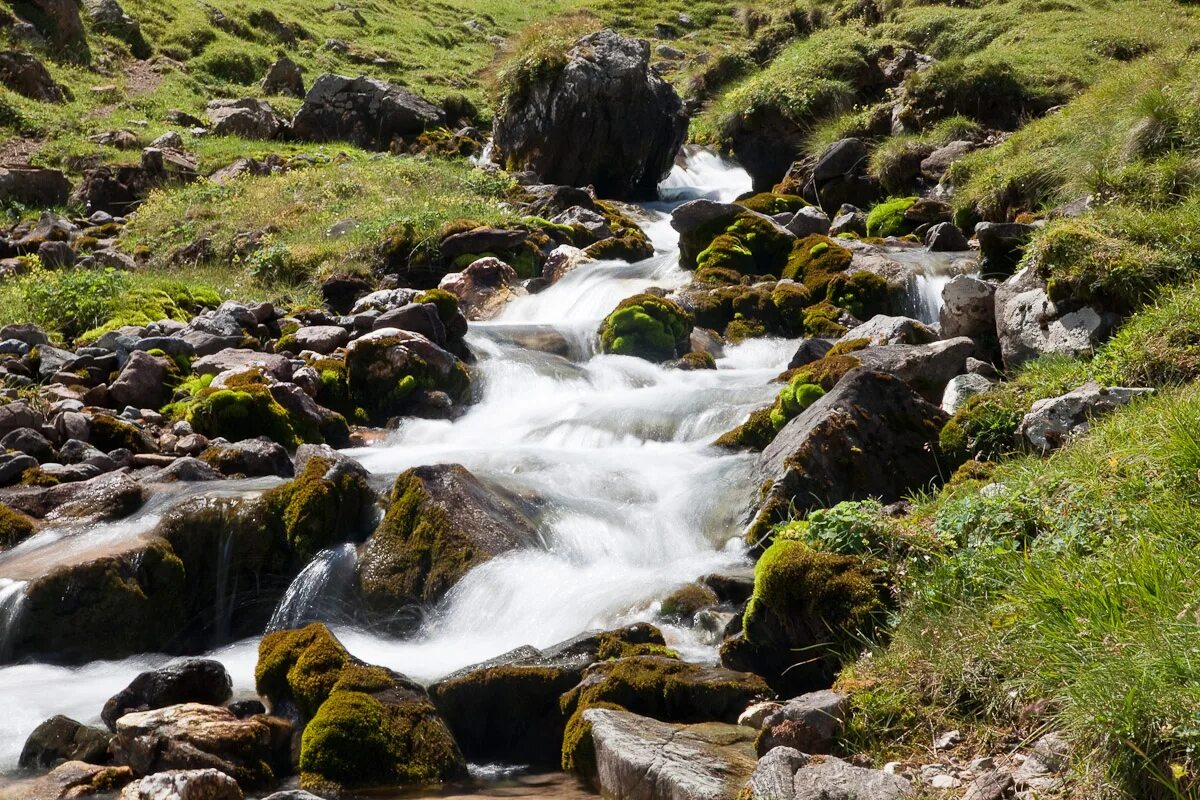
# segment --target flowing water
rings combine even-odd
[[[418,637],[400,641],[338,624],[353,581],[356,552],[350,544],[324,552],[299,574],[275,612],[271,629],[326,619],[355,655],[426,681],[523,645],[548,646],[584,631],[654,619],[658,601],[670,590],[711,572],[746,564],[738,537],[751,503],[753,456],[723,452],[709,444],[775,395],[771,380],[785,368],[795,344],[779,340],[754,340],[726,349],[715,370],[680,372],[637,359],[596,353],[595,332],[602,317],[622,299],[651,286],[674,288],[689,280],[677,263],[677,237],[669,224],[669,210],[675,203],[698,197],[731,200],[751,187],[746,173],[711,154],[697,151],[662,184],[662,201],[645,207],[643,224],[659,252],[639,264],[603,262],[583,266],[539,294],[515,300],[496,321],[472,324],[468,342],[477,356],[477,403],[455,422],[410,419],[382,443],[350,452],[382,480],[418,464],[458,463],[485,479],[538,500],[541,546],[500,556],[471,571],[425,619]],[[165,663],[166,657],[150,655],[74,668],[29,664],[0,668],[0,770],[12,768],[28,731],[54,713],[94,722],[104,701],[142,670]],[[159,495],[131,520],[79,530],[48,530],[0,559],[0,618],[20,612],[21,581],[37,577],[54,558],[124,545],[149,531],[166,508],[195,493],[236,494],[262,490],[264,483],[227,482],[176,487]],[[251,695],[257,640],[248,640],[211,652],[228,667],[239,695]],[[663,633],[686,658],[712,660],[714,648],[688,629],[667,626]],[[557,341],[557,347],[528,346],[531,341]]]

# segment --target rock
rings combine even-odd
[[[542,272],[542,278],[549,284],[553,284],[578,268],[594,260],[581,249],[568,245],[559,245],[547,255]]]
[[[121,793],[120,800],[242,800],[243,794],[236,780],[216,769],[184,769],[166,771],[145,777],[126,786]]]
[[[298,97],[303,97],[305,93],[302,70],[298,65],[286,56],[280,56],[270,67],[262,81],[262,89],[264,94]]]
[[[324,800],[318,796],[303,790],[284,790],[267,796],[262,800]]]
[[[859,175],[865,171],[869,155],[867,147],[861,140],[854,138],[846,138],[833,143],[822,153],[813,169],[812,180],[817,186],[838,179]]]
[[[464,401],[471,382],[465,368],[457,358],[420,334],[395,328],[381,328],[354,340],[347,348],[345,360],[347,384],[352,402],[364,409],[371,418],[380,423],[398,414],[422,410],[421,404],[431,390],[442,391],[452,404]]]
[[[16,203],[32,207],[52,207],[66,204],[71,192],[71,183],[63,173],[59,170],[10,166],[0,168],[0,204],[10,205]],[[0,336],[6,339],[10,336]]]
[[[1018,426],[1018,434],[1043,453],[1062,447],[1072,437],[1083,434],[1089,429],[1091,421],[1109,414],[1138,397],[1154,393],[1151,388],[1103,387],[1092,381],[1062,396],[1037,400]]]
[[[440,281],[439,288],[452,292],[459,300],[460,308],[469,320],[487,320],[496,317],[506,304],[516,297],[525,295],[526,291],[520,286],[518,274],[512,267],[497,258],[487,257],[474,262],[461,272],[448,274]]]
[[[791,748],[779,747],[766,754],[758,763],[741,796],[747,800],[859,800],[901,800],[912,796],[912,788],[907,780],[881,771],[857,767],[832,756],[812,757]]]
[[[286,123],[266,101],[251,98],[237,100],[219,99],[210,101],[207,106],[207,115],[212,126],[211,130],[213,134],[221,136],[235,136],[247,139],[274,139],[280,132]]]
[[[971,141],[957,140],[935,150],[920,162],[921,174],[930,181],[940,181],[945,173],[953,163],[959,160],[972,151],[975,146]]]
[[[0,800],[74,800],[95,795],[111,797],[111,792],[125,785],[135,777],[129,767],[101,766],[78,761],[70,761],[60,765],[45,776],[23,783],[18,781],[0,788]]]
[[[109,386],[109,397],[120,406],[132,406],[136,408],[159,408],[170,399],[170,390],[168,386],[168,368],[163,358],[151,355],[147,352],[139,350],[132,353],[116,380]]]
[[[901,379],[868,369],[854,369],[829,392],[788,423],[763,452],[758,466],[764,477],[773,482],[766,503],[753,528],[776,521],[775,513],[791,506],[796,514],[813,508],[830,507],[842,501],[872,497],[887,502],[898,500],[911,490],[935,480],[949,471],[948,465],[936,455],[938,434],[949,417],[937,407],[930,405]]]
[[[970,244],[966,237],[958,227],[953,222],[941,222],[931,226],[925,235],[924,241],[927,248],[930,252],[959,252],[969,250]]]
[[[392,612],[405,606],[436,603],[466,572],[498,555],[523,547],[535,547],[541,543],[536,527],[514,497],[496,487],[483,483],[460,465],[436,465],[411,469],[398,477],[392,489],[385,518],[363,548],[358,563],[359,584],[365,601],[380,611]]]
[[[619,710],[592,709],[584,712],[584,718],[591,728],[598,787],[604,796],[624,800],[724,800],[735,796],[754,769],[755,764],[751,742],[753,733],[744,727],[717,723],[681,725],[662,722]]]
[[[346,329],[335,325],[318,325],[300,328],[294,335],[296,346],[300,351],[309,350],[322,354],[328,354],[348,343],[350,334]]]
[[[938,341],[925,345],[891,345],[868,348],[851,354],[862,367],[892,375],[903,380],[930,402],[940,402],[945,386],[951,378],[965,371],[965,359],[973,353],[975,346],[971,339],[961,338]]]
[[[111,735],[101,729],[89,727],[62,715],[57,715],[40,724],[28,737],[19,756],[18,765],[24,769],[49,769],[65,761],[81,761],[93,764],[105,764],[108,760],[108,747]]]
[[[356,300],[371,291],[373,285],[363,277],[352,275],[334,275],[324,281],[321,286],[321,293],[326,305],[335,313],[342,314],[349,313]]]
[[[758,730],[762,728],[765,720],[784,707],[781,703],[774,701],[764,701],[750,705],[739,717],[737,724]]]
[[[963,336],[976,337],[993,334],[995,330],[995,285],[980,279],[964,275],[960,275],[951,279],[942,289],[943,306],[938,313],[942,335],[947,338]]]
[[[192,365],[193,372],[198,375],[218,375],[225,372],[240,373],[258,369],[276,380],[285,382],[291,379],[293,366],[290,360],[282,355],[263,353],[245,349],[225,348],[214,354],[201,356]]]
[[[83,40],[84,32],[78,4],[72,0],[33,0],[33,4],[43,15],[47,27],[38,26],[58,46],[77,44]]]
[[[75,262],[75,254],[69,243],[58,241],[45,241],[38,246],[37,253],[39,260],[46,266],[52,268],[66,268],[72,266]]]
[[[837,214],[831,224],[829,235],[835,237],[844,234],[853,234],[862,237],[867,235],[866,220],[868,215],[858,211]]]
[[[765,718],[761,726],[763,733],[756,741],[756,749],[761,758],[775,747],[788,747],[810,755],[829,753],[837,737],[844,728],[850,713],[849,697],[828,689],[808,693],[789,701],[778,710]]]
[[[30,428],[19,428],[3,436],[0,440],[0,451],[15,451],[35,458],[40,462],[50,461],[54,456],[54,451],[49,441],[37,430]]]
[[[0,84],[16,93],[33,100],[51,103],[63,103],[67,98],[64,89],[55,82],[42,62],[30,53],[8,50],[0,51]]]
[[[507,97],[494,127],[496,146],[508,171],[530,170],[548,182],[573,186],[593,186],[599,196],[635,199],[657,197],[657,184],[667,175],[686,135],[687,119],[682,102],[671,85],[649,70],[650,46],[647,41],[627,38],[607,29],[581,38],[568,53],[565,66],[537,77],[521,94]]]
[[[215,443],[202,453],[201,459],[227,476],[241,475],[246,477],[263,476],[279,476],[290,477],[293,473],[292,462],[286,450],[279,444],[265,437],[229,443]]]
[[[698,199],[681,204],[673,210],[671,220],[672,228],[679,232],[680,264],[686,268],[694,268],[698,255],[711,244],[713,230],[726,227],[734,222],[738,216],[748,212],[743,206],[704,199]]]
[[[17,482],[26,470],[32,469],[38,466],[37,458],[21,453],[0,453],[0,486],[7,486]]]
[[[214,660],[195,658],[139,674],[128,686],[106,702],[100,716],[110,730],[116,730],[116,721],[127,713],[146,711],[184,703],[198,703],[216,706],[224,704],[232,694],[232,681],[222,664]]]
[[[831,221],[829,216],[822,210],[814,206],[807,206],[800,209],[784,227],[798,238],[802,238],[814,234],[826,235],[830,234]]]
[[[994,300],[996,328],[1005,367],[1011,369],[1042,355],[1055,354],[1077,357],[1088,356],[1112,329],[1114,320],[1091,306],[1084,306],[1070,311],[1058,308],[1047,295],[1045,286],[1033,273],[1031,268],[1026,268],[997,287]]]
[[[436,306],[431,303],[414,303],[384,312],[374,321],[373,328],[377,330],[391,328],[421,335],[439,347],[447,347],[447,331]]]
[[[216,469],[205,462],[193,457],[183,457],[177,459],[170,464],[143,477],[142,481],[147,484],[160,483],[211,481],[220,479],[224,476]],[[179,441],[181,443],[192,437],[185,437]]]
[[[973,373],[968,373],[953,377],[947,384],[942,396],[941,407],[946,413],[953,415],[962,405],[966,400],[973,396],[984,393],[992,388],[993,382],[984,376]]]
[[[84,0],[83,7],[95,29],[113,36],[129,45],[132,53],[137,59],[147,59],[151,54],[151,49],[143,35],[139,23],[127,14],[116,0]]]
[[[526,241],[529,235],[526,231],[504,229],[484,226],[450,235],[443,239],[438,247],[444,260],[451,261],[467,255],[480,255],[491,252],[506,250],[518,247]]]
[[[1012,773],[1006,770],[995,769],[984,774],[975,779],[968,787],[966,792],[963,796],[963,800],[1003,800],[1012,794],[1014,783]]]
[[[368,150],[387,150],[394,140],[414,136],[445,123],[443,111],[404,87],[365,77],[349,78],[332,74],[323,74],[315,81],[291,124],[292,134],[300,140],[317,142],[344,140]]]
[[[1063,784],[1062,774],[1066,771],[1071,751],[1069,743],[1056,731],[1041,736],[1025,759],[1012,775],[1016,789],[1036,792],[1040,794],[1049,794],[1061,788]]]
[[[832,348],[833,344],[827,340],[813,337],[802,340],[788,365],[788,370],[799,368],[824,358]]]
[[[1012,275],[1023,253],[1025,245],[1029,242],[1035,230],[1034,226],[1017,223],[1001,223],[981,222],[976,225],[975,234],[978,240],[982,259],[981,266],[985,275],[1001,277]]]
[[[608,220],[595,210],[579,206],[573,206],[550,219],[551,223],[570,226],[577,232],[577,237],[584,236],[588,240],[581,243],[586,245],[605,239],[611,238],[615,235]]]
[[[261,717],[241,720],[226,708],[195,703],[186,703],[148,711],[125,714],[116,721],[116,735],[110,747],[115,763],[129,766],[138,774],[148,775],[168,770],[215,769],[236,780],[239,784],[251,788],[269,785],[276,777],[271,765],[278,762],[272,726]]]
[[[931,343],[938,339],[937,333],[918,320],[906,317],[890,316],[880,314],[847,332],[839,341],[848,342],[865,339],[873,346],[901,344],[914,345]]]

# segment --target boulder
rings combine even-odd
[[[755,742],[758,755],[763,756],[776,747],[789,747],[807,754],[824,754],[829,753],[837,737],[843,730],[850,714],[850,705],[848,696],[831,690],[822,690],[802,695],[789,701],[764,718],[760,727],[763,732]]]
[[[12,166],[14,167],[0,167],[0,204],[10,205],[15,203],[32,207],[48,207],[65,205],[71,193],[71,182],[60,170]],[[4,340],[12,337],[0,336]]]
[[[1044,453],[1062,447],[1073,437],[1085,433],[1093,420],[1107,415],[1130,402],[1137,397],[1151,394],[1155,390],[1148,388],[1104,387],[1093,381],[1061,396],[1041,399],[1035,402],[1018,427],[1018,434],[1034,447]]]
[[[136,58],[143,59],[150,58],[151,48],[142,33],[139,23],[127,14],[116,0],[84,0],[82,6],[95,29],[113,36],[129,45],[132,53]]]
[[[751,538],[781,518],[779,514],[789,508],[796,514],[815,508],[830,507],[844,500],[875,498],[890,503],[952,471],[937,452],[938,436],[949,416],[920,397],[908,384],[894,376],[864,368],[852,370],[829,392],[789,422],[762,453],[758,467],[764,478],[772,482],[765,504],[751,530]]]
[[[431,391],[441,392],[449,405],[466,400],[471,380],[463,364],[453,355],[419,333],[392,328],[381,328],[354,340],[347,348],[345,360],[347,384],[352,402],[365,410],[373,420],[381,424],[394,416],[408,412],[424,410]]]
[[[982,258],[981,267],[985,275],[1000,277],[1012,275],[1023,254],[1025,248],[1036,229],[1031,225],[1016,223],[1003,223],[981,222],[976,225],[975,234],[978,240]]]
[[[108,746],[112,735],[104,730],[87,726],[65,716],[57,715],[40,724],[28,737],[19,756],[18,765],[25,769],[50,769],[65,761],[81,761],[93,764],[104,764],[108,762]]]
[[[851,355],[862,367],[895,376],[904,381],[930,402],[940,402],[945,387],[951,378],[965,371],[965,361],[975,350],[974,341],[963,337],[953,339],[937,341],[924,345],[908,345],[900,344],[866,348]]]
[[[40,462],[45,462],[54,458],[54,451],[49,441],[37,430],[30,428],[20,428],[0,437],[0,451],[15,451],[35,458]]]
[[[973,150],[975,146],[971,141],[958,140],[936,149],[920,162],[920,168],[921,174],[930,181],[940,181],[945,173],[953,163],[961,159]]]
[[[243,794],[236,780],[216,769],[193,769],[171,770],[147,776],[125,786],[119,800],[242,800]]]
[[[290,360],[284,356],[237,348],[225,348],[216,353],[198,358],[192,365],[193,372],[198,375],[218,375],[225,372],[239,373],[257,369],[278,381],[290,381],[294,367]]]
[[[541,277],[548,284],[552,284],[579,268],[594,260],[581,249],[568,245],[560,245],[548,254],[544,263]]]
[[[30,53],[8,50],[0,51],[0,84],[16,93],[33,100],[51,103],[61,103],[67,99],[64,89],[56,83],[42,62]]]
[[[439,347],[447,347],[447,331],[435,304],[414,302],[406,305],[386,311],[374,320],[373,329],[377,330],[391,328],[418,334],[425,337]]]
[[[812,180],[817,186],[839,179],[856,176],[865,172],[869,156],[868,147],[858,138],[846,138],[833,143],[819,157],[813,169]]]
[[[198,703],[216,706],[224,704],[232,695],[232,682],[223,665],[213,659],[189,659],[154,670],[141,673],[126,687],[106,702],[101,713],[101,718],[110,730],[116,730],[116,721],[127,713],[146,711],[184,703]]]
[[[526,290],[521,286],[517,272],[505,262],[493,257],[485,257],[474,262],[461,272],[448,274],[440,281],[439,288],[449,291],[459,298],[459,307],[469,320],[475,321],[492,319],[500,313],[508,302],[517,297],[527,295]]]
[[[788,365],[788,369],[794,369],[808,365],[825,357],[833,347],[833,343],[829,340],[814,337],[802,339]]]
[[[96,765],[79,761],[69,761],[58,766],[45,776],[29,781],[16,781],[0,786],[0,800],[74,800],[95,795],[105,796],[125,785],[135,777],[128,767]]]
[[[807,206],[798,210],[792,218],[785,226],[787,230],[798,238],[804,238],[812,234],[829,235],[832,222],[828,214],[814,206]]]
[[[168,770],[214,769],[236,780],[238,784],[251,788],[268,785],[277,777],[271,765],[278,762],[277,741],[272,724],[263,717],[240,720],[226,708],[195,703],[186,703],[143,712],[129,713],[118,719],[111,749],[115,763],[131,767],[136,774],[147,775]]]
[[[109,387],[109,397],[119,408],[129,406],[139,409],[157,409],[170,399],[170,389],[168,385],[168,368],[165,358],[152,355],[145,351],[140,350],[132,352],[116,380]]]
[[[210,101],[206,109],[213,134],[224,136],[234,136],[247,139],[267,140],[276,138],[286,123],[266,101],[253,98],[236,99],[219,99]]]
[[[227,476],[242,476],[246,477],[267,476],[290,477],[293,473],[292,461],[287,452],[281,445],[265,437],[234,442],[214,443],[200,455],[200,459]]]
[[[971,397],[985,392],[992,388],[993,382],[988,378],[980,374],[972,373],[967,373],[953,377],[947,384],[942,396],[941,407],[948,414],[953,415],[962,405],[965,401]]]
[[[415,136],[430,128],[445,124],[443,111],[406,88],[367,77],[350,78],[332,74],[323,74],[315,81],[291,124],[292,134],[299,140],[320,142],[342,140],[367,150],[387,150],[395,139]]]
[[[583,718],[590,727],[596,770],[596,784],[604,796],[621,800],[726,800],[736,796],[754,770],[753,732],[743,726],[715,723],[684,725],[662,722],[615,709],[589,709]]]
[[[547,182],[576,186],[593,186],[599,196],[638,199],[657,197],[657,184],[667,175],[686,136],[687,118],[682,102],[670,84],[649,69],[650,45],[646,40],[626,38],[607,28],[577,40],[563,66],[533,77],[529,85],[505,98],[494,127],[496,148],[509,171],[531,170]]]
[[[812,757],[789,747],[778,747],[766,754],[757,764],[740,797],[750,800],[900,800],[914,796],[912,785],[904,778],[882,771],[853,766],[847,762],[831,756]]]
[[[1077,357],[1089,355],[1111,330],[1115,322],[1112,316],[1090,306],[1082,306],[1071,309],[1058,307],[1048,296],[1045,284],[1027,267],[996,288],[994,301],[996,332],[1005,366],[1011,369],[1042,355],[1055,354]]]
[[[73,0],[32,0],[32,4],[40,11],[46,24],[41,30],[47,36],[58,46],[77,44],[83,40],[84,31],[78,3]]]
[[[962,252],[970,249],[969,241],[959,228],[953,222],[940,222],[931,226],[925,234],[924,241],[927,248],[930,252]]]
[[[995,333],[995,307],[994,302],[996,287],[991,283],[968,275],[958,275],[946,283],[941,292],[943,304],[939,312],[939,319],[942,336],[948,338],[963,336],[973,337],[989,336]]]
[[[868,340],[872,346],[877,346],[901,344],[912,345],[928,344],[938,339],[937,333],[918,320],[906,317],[890,316],[880,314],[873,317],[868,321],[849,330],[839,341],[844,342],[853,342],[859,340]]]
[[[298,329],[294,335],[296,348],[300,351],[308,350],[322,354],[328,354],[348,343],[351,334],[345,328],[335,325],[315,325]]]
[[[286,56],[280,56],[269,68],[262,81],[262,89],[265,94],[298,97],[303,97],[305,93],[302,70],[298,65]]]
[[[537,528],[515,497],[497,487],[482,482],[460,465],[436,465],[414,468],[400,475],[392,488],[385,517],[363,548],[358,563],[358,580],[365,601],[380,611],[393,612],[403,606],[433,604],[442,597],[471,569],[500,554],[522,547],[540,546]]]

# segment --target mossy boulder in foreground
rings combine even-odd
[[[454,738],[420,685],[385,668],[368,665],[350,655],[338,639],[322,625],[314,624],[302,629],[268,633],[261,642],[255,676],[257,689],[270,703],[274,712],[293,716],[303,728],[299,757],[301,786],[314,791],[336,793],[346,789],[434,783],[466,775],[465,763]]]
[[[296,479],[266,492],[265,499],[272,514],[281,526],[289,547],[299,561],[307,562],[320,551],[337,543],[358,538],[366,529],[370,521],[374,498],[365,469],[355,461],[338,455],[329,448],[312,448],[306,452],[303,445],[296,460],[308,455]]]
[[[634,356],[657,362],[667,361],[685,355],[690,349],[689,337],[694,325],[691,315],[673,301],[648,293],[643,293],[622,301],[605,319],[600,328],[600,341],[604,353]]]
[[[471,380],[464,365],[456,357],[422,335],[393,328],[382,328],[355,340],[347,349],[345,361],[345,376],[351,404],[364,410],[373,422],[381,424],[394,416],[439,406],[431,393],[442,393],[450,405],[466,401]]]
[[[755,569],[755,590],[744,615],[742,632],[724,642],[721,649],[722,663],[732,669],[752,671],[765,677],[779,694],[787,696],[830,686],[844,657],[853,655],[860,636],[870,634],[885,608],[885,590],[859,558],[817,551],[798,541],[785,539],[776,541],[764,552]]]
[[[392,617],[399,608],[436,603],[471,569],[500,554],[521,547],[538,546],[537,529],[514,496],[483,482],[459,465],[437,465],[414,468],[400,475],[392,488],[385,517],[361,551],[358,567],[359,588],[369,608]]]

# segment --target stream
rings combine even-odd
[[[299,574],[276,610],[270,628],[288,628],[316,620],[327,621],[354,655],[426,682],[523,645],[549,646],[585,631],[656,620],[658,601],[672,590],[708,573],[749,565],[738,538],[752,501],[754,456],[720,451],[709,444],[777,394],[771,380],[786,368],[796,342],[762,338],[726,348],[715,370],[671,370],[639,359],[598,353],[595,332],[604,316],[622,299],[650,287],[677,288],[691,279],[678,265],[677,235],[669,225],[673,205],[700,197],[729,201],[751,188],[748,174],[711,153],[695,152],[661,186],[662,201],[644,206],[643,225],[657,247],[656,255],[640,263],[600,262],[582,267],[538,294],[516,299],[495,321],[472,323],[467,341],[479,360],[474,371],[478,401],[455,422],[411,419],[378,444],[349,451],[383,484],[411,466],[453,462],[513,491],[540,499],[542,546],[497,557],[470,572],[425,619],[416,638],[400,640],[339,624],[354,576],[356,548],[347,544],[321,553]],[[150,654],[72,668],[30,663],[0,667],[0,773],[14,769],[24,740],[34,727],[56,713],[94,724],[104,702],[140,672],[171,660]],[[169,506],[197,493],[235,494],[261,491],[276,480],[180,485],[165,489],[129,520],[82,529],[47,529],[0,558],[0,649],[5,615],[17,613],[21,587],[63,552],[81,553],[148,532]],[[258,638],[232,644],[207,654],[223,662],[233,677],[235,697],[252,697]],[[913,315],[933,322],[950,260],[933,259],[909,291]],[[689,660],[716,661],[716,642],[689,628],[664,625],[667,642]],[[549,339],[563,346],[538,349],[535,344]]]

